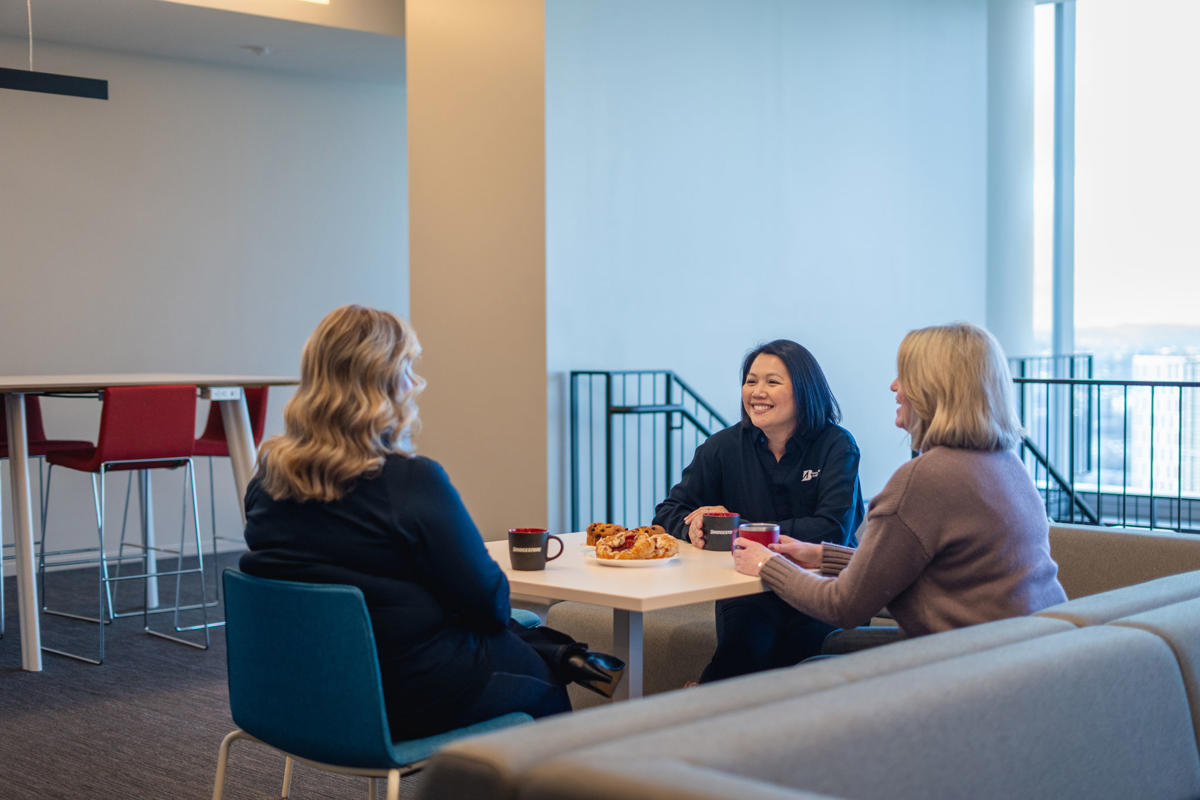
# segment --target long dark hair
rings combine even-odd
[[[818,362],[806,348],[792,340],[779,339],[760,345],[746,355],[742,369],[742,383],[744,384],[754,359],[763,354],[776,356],[783,361],[792,383],[796,413],[796,433],[803,435],[840,422],[841,412],[838,403]],[[741,416],[744,425],[752,424],[743,405]]]

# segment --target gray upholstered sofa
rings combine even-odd
[[[853,655],[580,712],[450,746],[430,761],[418,792],[421,798],[519,798],[565,800],[640,798],[971,797],[1200,797],[1200,756],[1197,745],[1200,674],[1200,571],[1091,595],[1087,590],[1121,585],[1122,577],[1200,569],[1200,538],[1056,527],[1051,541],[1071,600],[1032,617],[1006,620],[900,643]],[[678,636],[667,623],[657,633],[647,624],[649,636]],[[699,619],[674,622],[697,627]]]
[[[1050,532],[1052,553],[1060,568],[1059,578],[1071,599],[1176,573],[1200,569],[1200,536],[1144,532],[1054,523]],[[714,605],[710,602],[648,613],[645,618],[645,691],[648,695],[681,688],[686,681],[696,679],[715,649]],[[568,632],[599,650],[612,648],[612,615],[608,609],[566,601],[552,606],[546,616],[548,625]],[[596,695],[572,686],[571,697],[575,709],[591,708],[608,702]]]

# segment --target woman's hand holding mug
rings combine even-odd
[[[695,509],[685,516],[684,521],[688,526],[688,535],[691,543],[698,548],[704,548],[703,523],[705,513],[733,513],[721,504],[712,506],[701,506]]]
[[[763,564],[774,555],[766,546],[749,539],[739,537],[734,541],[733,558],[736,570],[740,573],[754,577],[758,577]]]
[[[815,570],[820,568],[822,557],[822,545],[795,539],[789,536],[781,535],[779,543],[767,545],[771,551],[785,556],[802,567]]]

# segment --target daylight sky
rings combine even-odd
[[[1075,313],[1077,328],[1128,324],[1200,324],[1200,191],[1200,104],[1195,102],[1195,77],[1200,74],[1200,49],[1195,46],[1195,31],[1200,29],[1200,4],[1194,0],[1086,0],[1077,6],[1076,196]],[[1046,136],[1039,136],[1037,203],[1038,214],[1035,319],[1039,328],[1049,328],[1049,215],[1053,184],[1049,182],[1052,155]],[[1039,24],[1038,130],[1053,113],[1051,25]],[[1039,7],[1040,20],[1053,17],[1051,7]]]

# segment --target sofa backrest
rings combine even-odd
[[[621,770],[688,763],[747,780],[747,787],[772,786],[835,797],[913,800],[935,797],[1123,799],[1131,797],[1182,798],[1200,796],[1200,763],[1183,681],[1172,651],[1162,639],[1144,631],[1114,626],[1098,626],[1050,635],[679,726],[572,753],[530,771],[521,800],[626,800],[659,796],[645,792]],[[620,780],[600,783],[584,770],[605,767]],[[556,783],[546,780],[545,771],[553,771]]]
[[[1200,742],[1200,599],[1192,599],[1113,621],[1111,625],[1138,628],[1159,636],[1165,640],[1172,649],[1180,667],[1192,712],[1197,737]]]
[[[1002,620],[902,642],[840,658],[829,659],[698,687],[551,718],[514,730],[472,738],[446,746],[427,763],[417,797],[501,800],[516,797],[519,785],[528,771],[549,758],[575,750],[585,752],[598,745],[755,706],[774,703],[877,676],[920,667],[945,659],[1071,630],[1074,626],[1062,620],[1027,617]]]
[[[1068,597],[1072,599],[1187,571],[1200,570],[1200,536],[1186,534],[1154,533],[1124,529],[1053,523],[1050,528],[1051,555],[1059,566],[1059,579]]]
[[[1138,584],[1077,598],[1039,611],[1034,616],[1061,619],[1081,627],[1102,624],[1118,619],[1194,598],[1200,597],[1200,570],[1163,577]]]

